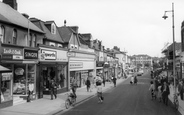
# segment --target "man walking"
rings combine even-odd
[[[50,88],[51,100],[53,100],[53,95],[54,95],[56,100],[57,96],[57,85],[53,79],[52,79],[50,84]]]
[[[168,105],[168,96],[170,93],[169,87],[167,83],[166,82],[165,80],[164,83],[161,90],[162,90],[162,94],[163,102],[165,105]]]

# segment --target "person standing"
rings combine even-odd
[[[152,99],[155,97],[155,88],[152,80],[150,83],[149,91],[150,90],[151,91],[151,95]]]
[[[54,95],[56,100],[57,96],[57,85],[53,79],[52,79],[50,84],[50,88],[51,100],[53,100],[53,95]]]
[[[86,83],[87,89],[87,93],[88,91],[89,93],[91,84],[89,78],[87,78]]]
[[[184,87],[182,79],[179,83],[178,87],[178,91],[180,95],[181,100],[183,100],[183,97]]]
[[[102,84],[101,86],[102,82],[99,80],[97,80],[96,83],[97,90],[98,102],[98,103],[102,102],[101,103],[103,102],[102,91]]]
[[[160,103],[162,99],[162,94],[161,87],[162,87],[160,83],[158,85],[158,91],[157,96],[159,100]]]
[[[134,79],[134,84],[138,85],[137,84],[138,80],[137,81],[137,76],[135,76]]]
[[[166,105],[168,105],[168,96],[170,93],[169,87],[166,81],[164,81],[164,83],[161,89],[162,89],[162,93],[163,103]]]
[[[113,80],[114,86],[115,88],[116,86],[116,77],[114,75],[112,79]]]
[[[103,77],[103,81],[102,81],[105,88],[105,81],[106,83],[105,79],[106,80],[104,76]]]

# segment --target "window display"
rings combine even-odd
[[[34,85],[35,81],[36,71],[35,72],[36,68],[36,65],[34,64],[29,64],[28,67],[28,79],[27,77],[28,84],[27,82],[28,86],[28,88],[32,93],[34,90]]]
[[[11,87],[12,73],[1,73],[2,78],[1,81],[1,95],[0,93],[1,97],[1,102],[3,102],[7,101],[12,100]]]
[[[25,65],[18,65],[16,66],[15,66],[14,70],[14,74],[13,89],[13,94],[25,95],[26,93],[26,80],[25,69]]]

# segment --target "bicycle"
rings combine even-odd
[[[71,93],[67,93],[67,99],[65,101],[65,106],[67,110],[70,106],[74,106],[76,102],[76,96],[75,95]]]
[[[173,101],[174,107],[177,111],[179,107],[178,95],[179,94],[175,93],[173,98],[175,99]]]

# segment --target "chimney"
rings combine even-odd
[[[16,0],[3,0],[3,3],[7,4],[13,8],[13,9],[17,10],[17,4]]]

